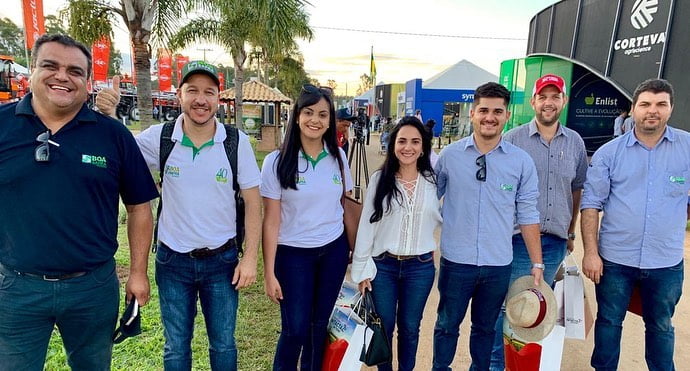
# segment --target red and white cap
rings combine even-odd
[[[551,85],[555,87],[564,94],[566,94],[565,82],[563,78],[557,75],[551,74],[547,74],[536,80],[533,91],[533,95],[540,93],[545,87]]]

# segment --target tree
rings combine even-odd
[[[327,82],[327,85],[331,90],[335,91],[337,87],[337,84],[335,80],[331,79],[330,78]]]
[[[7,55],[14,57],[15,61],[21,65],[28,66],[28,62],[26,59],[26,55],[23,31],[8,18],[0,18],[0,54]]]
[[[310,82],[310,78],[304,70],[303,62],[302,58],[294,59],[291,57],[286,57],[277,69],[276,80],[276,85],[281,92],[294,100],[299,96],[302,86]]]
[[[235,122],[238,128],[242,129],[242,116],[243,84],[245,80],[245,69],[244,64],[247,58],[246,44],[252,44],[267,50],[277,50],[294,42],[295,37],[311,39],[313,33],[308,25],[308,17],[303,8],[305,0],[207,0],[211,12],[193,20],[181,28],[171,40],[172,49],[181,48],[193,43],[206,41],[216,43],[227,49],[232,56],[234,65],[235,111]]]
[[[67,34],[67,29],[66,31],[65,25],[62,19],[55,15],[51,14],[44,17],[45,21],[45,28],[47,34]]]
[[[356,95],[358,96],[362,94],[371,89],[374,85],[373,78],[367,74],[362,74],[360,77],[360,84],[357,90]]]
[[[122,56],[120,51],[114,48],[114,45],[111,41],[110,46],[110,56],[109,61],[108,76],[121,75],[121,68],[123,63]]]
[[[142,120],[141,126],[144,130],[153,123],[152,112],[151,87],[151,42],[164,43],[179,25],[179,20],[185,18],[189,11],[204,6],[205,1],[201,0],[118,0],[116,7],[110,4],[116,0],[71,0],[65,11],[65,15],[69,20],[69,33],[82,42],[89,45],[102,36],[112,34],[112,24],[116,16],[120,16],[128,30],[133,50],[133,56],[137,85],[137,103]]]

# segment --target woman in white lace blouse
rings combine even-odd
[[[398,325],[398,370],[414,370],[419,334],[419,328],[426,302],[434,281],[435,271],[433,251],[437,248],[433,233],[441,224],[440,204],[436,194],[436,182],[429,155],[431,151],[431,136],[417,118],[410,116],[405,118],[391,131],[386,160],[380,169],[372,175],[369,190],[366,195],[355,248],[351,273],[352,279],[359,284],[360,291],[371,290],[376,308],[383,321],[388,336],[391,340],[394,326]],[[391,363],[379,365],[379,370],[392,370]]]

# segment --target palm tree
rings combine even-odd
[[[192,43],[204,41],[216,43],[227,49],[232,56],[234,65],[235,107],[235,121],[238,128],[242,129],[242,109],[244,74],[244,64],[247,58],[246,44],[251,44],[266,50],[277,51],[289,49],[294,43],[296,37],[308,39],[313,38],[313,32],[308,24],[308,17],[304,10],[306,0],[207,0],[212,12],[201,17],[194,19],[184,26],[172,37],[170,45],[173,49],[182,48]]]
[[[117,6],[113,6],[110,0],[71,0],[62,14],[68,19],[68,30],[71,35],[85,44],[90,45],[102,36],[112,34],[112,22],[117,14],[121,17],[129,32],[133,51],[134,68],[137,80],[137,103],[140,113],[142,130],[150,126],[152,122],[151,77],[150,67],[151,49],[150,45],[152,38],[160,43],[168,39],[179,26],[179,20],[192,9],[204,6],[205,1],[201,0],[117,0]]]

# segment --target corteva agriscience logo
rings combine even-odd
[[[630,19],[632,24],[635,29],[641,29],[646,28],[653,20],[653,14],[657,13],[658,7],[658,0],[637,0],[634,4],[632,10]]]
[[[105,156],[101,156],[91,155],[82,154],[82,163],[89,164],[99,167],[103,168],[107,168],[107,161]]]
[[[665,43],[666,39],[666,32],[659,32],[619,39],[614,42],[614,50],[618,51],[623,50],[625,55],[640,54],[651,51],[653,46]],[[653,23],[654,19],[653,15],[658,11],[659,0],[637,0],[633,5],[630,20],[632,26],[636,29],[641,30]]]

